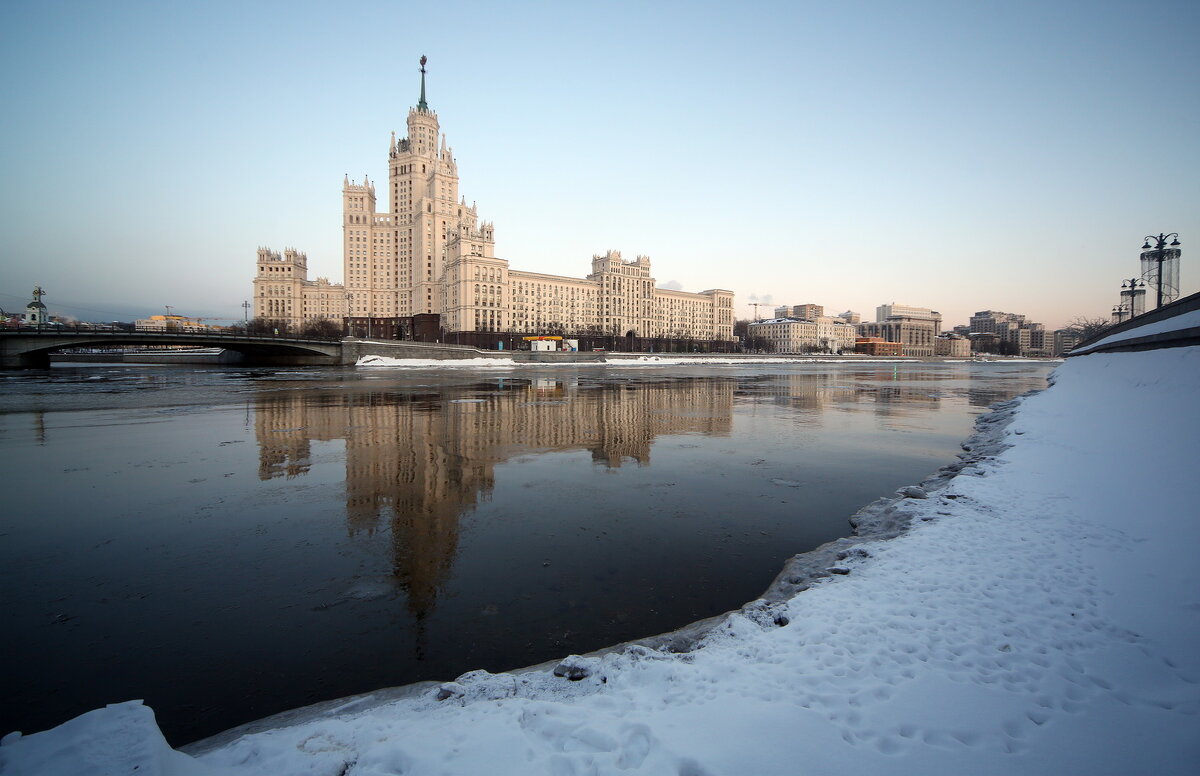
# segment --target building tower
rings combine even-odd
[[[494,245],[491,224],[479,228],[477,210],[459,197],[457,166],[435,113],[426,101],[426,57],[420,57],[421,88],[417,106],[408,111],[407,137],[397,140],[393,131],[389,146],[388,212],[376,213],[376,190],[366,177],[361,185],[344,179],[343,196],[344,264],[350,312],[352,317],[395,318],[424,314],[443,314],[444,304],[443,277],[446,265],[460,251],[472,255],[492,256]]]
[[[25,320],[25,324],[37,325],[41,325],[49,322],[46,305],[40,299],[46,294],[40,286],[36,286],[32,293],[32,300],[26,305]]]

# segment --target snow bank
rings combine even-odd
[[[1200,424],[1193,397],[1200,386],[1200,347],[1076,357],[1055,371],[1053,388],[1017,401],[1006,413],[984,421],[955,477],[943,474],[861,514],[860,520],[885,519],[897,538],[842,544],[827,567],[793,584],[807,591],[754,602],[721,620],[685,654],[629,645],[600,656],[571,657],[555,668],[494,675],[480,670],[398,701],[334,712],[195,751],[199,764],[224,774],[687,774],[691,776],[859,773],[914,774],[1194,774],[1200,764],[1200,591],[1200,521],[1194,520],[1200,489],[1194,470]],[[77,720],[47,733],[7,742],[0,750],[18,774],[33,762],[27,742],[64,740]],[[151,744],[157,731],[138,728]]]
[[[138,774],[142,776],[209,776],[219,771],[169,747],[155,723],[153,711],[137,699],[89,712],[48,731],[27,736],[12,732],[0,741],[0,772],[17,775],[36,775],[108,776],[115,774]]]

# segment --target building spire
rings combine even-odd
[[[426,102],[425,79],[426,70],[425,69],[425,65],[427,61],[427,57],[424,54],[420,59],[421,84],[420,99],[417,106],[420,111],[428,111],[428,106]]]

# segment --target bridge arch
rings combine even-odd
[[[181,345],[200,348],[217,347],[241,353],[249,365],[326,365],[342,363],[342,340],[243,335],[177,332],[113,331],[56,327],[52,329],[40,328],[23,328],[0,330],[0,368],[48,368],[52,352],[79,347],[119,347],[135,345]]]

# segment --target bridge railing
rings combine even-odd
[[[259,334],[224,332],[176,331],[165,330],[127,329],[112,327],[108,328],[91,326],[72,326],[43,324],[27,326],[8,326],[0,327],[0,335],[13,333],[53,335],[64,334],[78,334],[121,335],[143,337],[168,337],[172,338],[213,339],[256,339],[278,341],[336,343],[342,342],[342,337],[317,337],[286,334]]]

